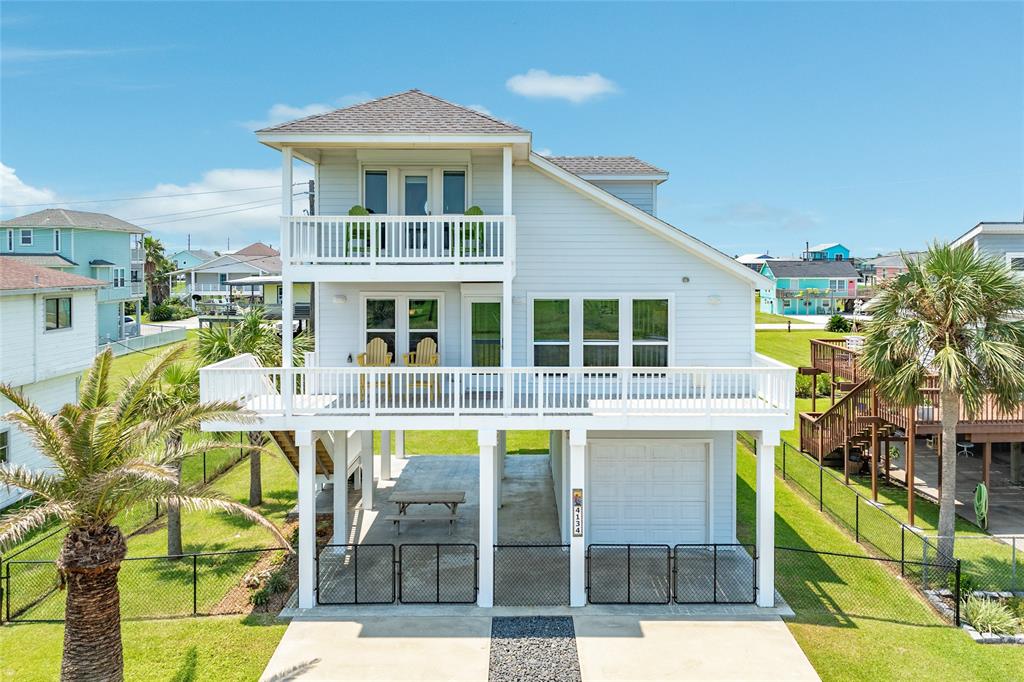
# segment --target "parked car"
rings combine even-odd
[[[126,315],[123,319],[124,336],[128,338],[138,336],[140,333],[139,325],[134,317]]]

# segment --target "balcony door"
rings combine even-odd
[[[497,297],[474,296],[465,298],[464,315],[468,316],[468,324],[466,324],[463,348],[463,358],[471,367],[500,367],[502,346],[501,331],[501,299]]]
[[[374,338],[381,338],[392,353],[392,365],[403,365],[403,354],[416,350],[416,345],[425,338],[432,338],[437,345],[439,356],[443,357],[441,328],[442,298],[439,294],[405,294],[396,296],[380,295],[367,296],[364,300],[363,311],[363,333],[364,345]]]
[[[431,172],[427,170],[403,170],[400,175],[400,197],[401,203],[400,212],[407,216],[426,216],[431,214]],[[427,221],[408,220],[403,237],[406,241],[405,250],[411,255],[422,255],[430,246],[430,236]]]

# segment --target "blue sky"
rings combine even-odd
[[[311,111],[416,87],[461,104],[477,105],[533,131],[535,147],[557,154],[632,154],[671,171],[659,194],[660,217],[731,254],[768,250],[779,255],[799,252],[804,242],[843,241],[858,254],[920,246],[930,238],[954,238],[980,220],[1021,220],[1024,197],[1024,3],[464,4],[371,5],[294,3],[42,4],[3,2],[0,122],[3,205],[262,187],[278,182],[279,155],[255,142],[251,125],[293,112]],[[259,203],[276,197],[272,189],[71,206],[107,212],[150,226],[167,244],[223,248],[259,238],[277,244],[275,208]],[[548,86],[548,98],[509,85],[531,70],[590,79],[527,79],[527,85]],[[37,209],[3,208],[4,218]]]

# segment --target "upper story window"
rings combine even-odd
[[[7,233],[7,242],[6,240],[7,251],[13,252],[14,248],[14,229],[8,229],[6,235]]]
[[[53,237],[54,251],[58,253],[61,249],[61,231],[58,229],[54,229],[53,233]]]
[[[59,329],[70,328],[72,324],[72,316],[71,297],[45,298],[45,330],[55,330]]]
[[[125,287],[125,268],[119,268],[112,268],[112,287]]]
[[[619,364],[619,299],[584,299],[583,304],[583,366],[615,366]]]
[[[33,229],[20,229],[20,244],[23,246],[31,246],[33,243]]]
[[[445,170],[443,173],[443,214],[450,215],[462,214],[466,208],[466,175],[465,171],[455,171]]]
[[[388,172],[383,170],[366,170],[364,176],[364,207],[372,214],[384,215],[388,213]]]
[[[570,301],[566,299],[538,299],[533,302],[533,365],[538,366],[568,366],[570,359]]]
[[[668,354],[670,326],[669,321],[669,303],[667,299],[633,299],[632,304],[632,343],[633,365],[639,367],[668,367]]]
[[[1007,263],[1012,272],[1024,273],[1024,253],[1011,253],[1006,254]]]

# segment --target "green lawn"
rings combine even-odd
[[[431,454],[437,455],[458,454],[469,454],[474,455],[479,453],[477,431],[405,431],[405,450],[408,455]],[[507,436],[507,449],[509,454],[540,454],[547,453],[549,448],[549,437],[547,431],[508,431]],[[375,432],[374,451],[379,454],[380,450],[379,432]],[[394,444],[392,440],[392,452],[394,452]]]
[[[783,554],[777,565],[779,589],[797,615],[787,620],[788,627],[824,681],[886,680],[1020,680],[1024,669],[1024,648],[1010,645],[976,645],[963,632],[948,626],[886,570],[875,565],[811,554]],[[776,478],[776,542],[779,546],[804,547],[862,555],[864,550],[802,497]],[[738,453],[737,505],[741,541],[753,542],[755,460],[742,446]],[[887,614],[899,611],[903,622],[897,622]]]
[[[779,330],[757,330],[756,335],[756,351],[780,361],[795,367],[808,366],[810,362],[810,340],[821,338],[841,338],[849,335],[844,333],[829,332],[822,330],[797,330],[793,331]]]
[[[762,312],[759,310],[755,310],[755,323],[791,323],[794,325],[802,325],[809,324],[809,322],[791,317],[769,313]]]
[[[288,624],[270,618],[225,616],[124,622],[122,626],[126,680],[180,681],[209,680],[246,682],[257,679],[267,664]],[[56,680],[59,674],[62,646],[63,624],[17,624],[0,627],[0,650],[7,653],[0,657],[0,680],[26,682]]]

